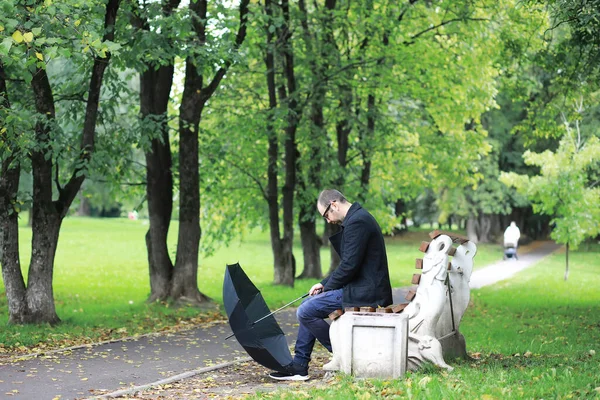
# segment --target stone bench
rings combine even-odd
[[[459,325],[470,299],[469,282],[473,266],[473,258],[476,253],[476,245],[464,237],[437,230],[430,233],[431,242],[422,242],[419,250],[425,253],[423,259],[416,259],[416,268],[422,272],[412,276],[412,285],[419,285],[408,292],[406,298],[408,302],[377,309],[366,307],[338,310],[330,315],[332,322],[330,331],[333,353],[332,361],[322,367],[327,371],[340,371],[358,377],[395,378],[403,375],[406,370],[416,370],[428,362],[449,370],[453,369],[445,362],[445,358],[467,357],[465,338],[459,331]]]
[[[360,309],[346,309],[344,313],[331,324],[330,333],[334,356],[331,362],[324,366],[325,371],[335,371],[339,370],[360,378],[398,378],[406,373],[407,356],[408,316],[406,315],[377,311],[364,308]]]

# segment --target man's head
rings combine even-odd
[[[334,224],[341,224],[346,216],[347,212],[351,205],[347,200],[342,193],[334,189],[328,189],[322,191],[319,196],[317,204],[318,211],[320,215],[327,220],[327,222]]]

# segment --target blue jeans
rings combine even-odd
[[[324,320],[332,312],[342,308],[342,288],[337,290],[327,291],[314,296],[308,297],[300,306],[297,311],[297,318],[299,322],[299,329],[295,347],[295,351],[294,362],[303,366],[307,366],[310,361],[313,348],[316,339],[330,352],[332,351],[329,333],[329,324]]]

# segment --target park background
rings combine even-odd
[[[488,355],[543,354],[538,381],[566,375],[561,397],[583,390],[590,396],[599,385],[591,361],[598,336],[597,297],[589,289],[597,286],[600,221],[600,161],[598,89],[600,27],[597,1],[403,1],[180,1],[146,2],[110,0],[84,2],[3,2],[0,17],[0,260],[2,267],[0,317],[9,323],[0,333],[2,351],[12,353],[126,336],[156,329],[172,329],[221,317],[209,304],[218,305],[225,263],[241,262],[273,308],[295,298],[337,264],[325,237],[333,233],[316,212],[315,201],[321,189],[333,186],[374,213],[386,234],[394,287],[408,284],[417,246],[428,230],[440,227],[466,235],[478,244],[477,267],[501,258],[501,233],[511,220],[521,227],[523,243],[550,238],[566,246],[536,275],[501,292],[483,290],[471,311],[474,350]],[[521,315],[528,308],[541,319],[533,325],[529,346],[505,333],[515,322],[501,320]]]

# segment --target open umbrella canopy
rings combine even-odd
[[[238,263],[226,266],[223,289],[223,301],[233,333],[238,341],[255,361],[270,369],[282,372],[286,371],[286,366],[292,363],[292,358],[285,335],[272,315],[264,318],[270,311],[260,292],[250,280]]]

